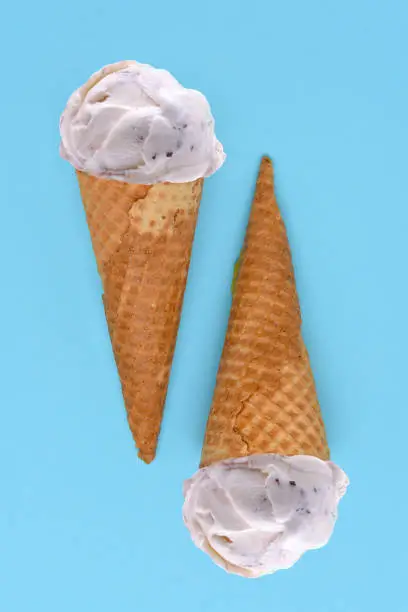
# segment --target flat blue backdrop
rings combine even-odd
[[[2,11],[1,127],[0,320],[1,324],[0,385],[0,611],[5,612],[132,612],[136,610],[194,612],[273,610],[280,612],[406,612],[407,482],[405,443],[408,420],[406,386],[407,367],[408,161],[407,2],[394,0],[222,1],[157,0],[153,3],[121,0],[24,1],[9,3]],[[333,539],[324,550],[307,554],[292,570],[251,582],[225,574],[193,546],[181,519],[182,481],[196,470],[229,312],[231,271],[243,238],[259,159],[265,151],[274,158],[278,196],[291,241],[304,320],[304,333],[311,355],[333,457],[349,473],[352,485],[340,508],[340,516]],[[222,170],[206,181],[157,460],[149,467],[138,461],[129,433],[101,301],[101,289],[76,180],[71,167],[59,157],[58,118],[70,93],[105,63],[131,58],[169,69],[184,85],[202,90],[208,96],[228,159]]]

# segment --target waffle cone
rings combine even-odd
[[[130,427],[141,458],[148,463],[153,460],[155,454],[180,316],[198,210],[202,192],[202,180],[180,184],[136,185],[101,179],[79,172],[77,174],[99,272],[103,283],[103,299],[108,326],[121,384]]]
[[[261,453],[275,453],[283,455],[313,455],[325,460],[330,456],[308,355],[301,334],[301,318],[289,245],[284,224],[275,198],[272,163],[266,156],[262,160],[245,241],[235,282],[233,302],[211,410],[208,420],[201,461],[202,467],[221,460]]]

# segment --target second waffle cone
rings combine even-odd
[[[208,421],[201,461],[201,467],[226,459],[261,453],[274,453],[284,455],[313,455],[325,460],[329,458],[329,451],[309,359],[301,334],[301,318],[289,245],[285,228],[275,197],[272,162],[265,156],[261,163],[244,246],[240,259],[228,329],[220,365],[213,402]]]
[[[156,449],[181,311],[202,187],[203,180],[180,184],[136,185],[101,179],[79,172],[77,174],[99,272],[103,283],[103,301],[113,349],[121,382],[130,427],[141,458],[148,463],[154,458]]]

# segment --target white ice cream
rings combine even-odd
[[[225,158],[222,146],[215,137],[214,122],[208,102],[200,92],[184,88],[169,72],[132,61],[126,61],[107,66],[91,77],[88,82],[72,94],[60,121],[61,143],[61,155],[77,169],[96,176],[133,183],[150,184],[161,182],[186,182],[211,175],[221,166]]]
[[[228,571],[246,577],[257,577],[290,567],[308,550],[322,547],[328,542],[336,522],[338,502],[345,492],[348,484],[348,479],[344,472],[332,462],[325,462],[315,457],[307,456],[286,457],[270,454],[263,454],[223,461],[201,469],[185,483],[183,516],[195,544],[210,555],[214,562]]]

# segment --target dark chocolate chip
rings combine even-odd
[[[155,160],[157,156],[155,153],[153,156],[152,154],[152,160]]]
[[[316,494],[318,491],[316,487],[314,487],[313,490]]]
[[[194,145],[191,145],[190,148],[191,153],[194,149]]]
[[[173,152],[167,152],[166,155],[167,158],[171,158],[173,156]]]
[[[296,482],[295,481],[291,481],[289,482],[290,486],[294,486],[292,487],[296,486]]]
[[[182,128],[183,126],[183,129],[186,129],[188,126],[188,124],[184,123],[186,124],[183,124]]]
[[[275,478],[275,481],[277,485],[280,485],[280,481],[279,478]]]

